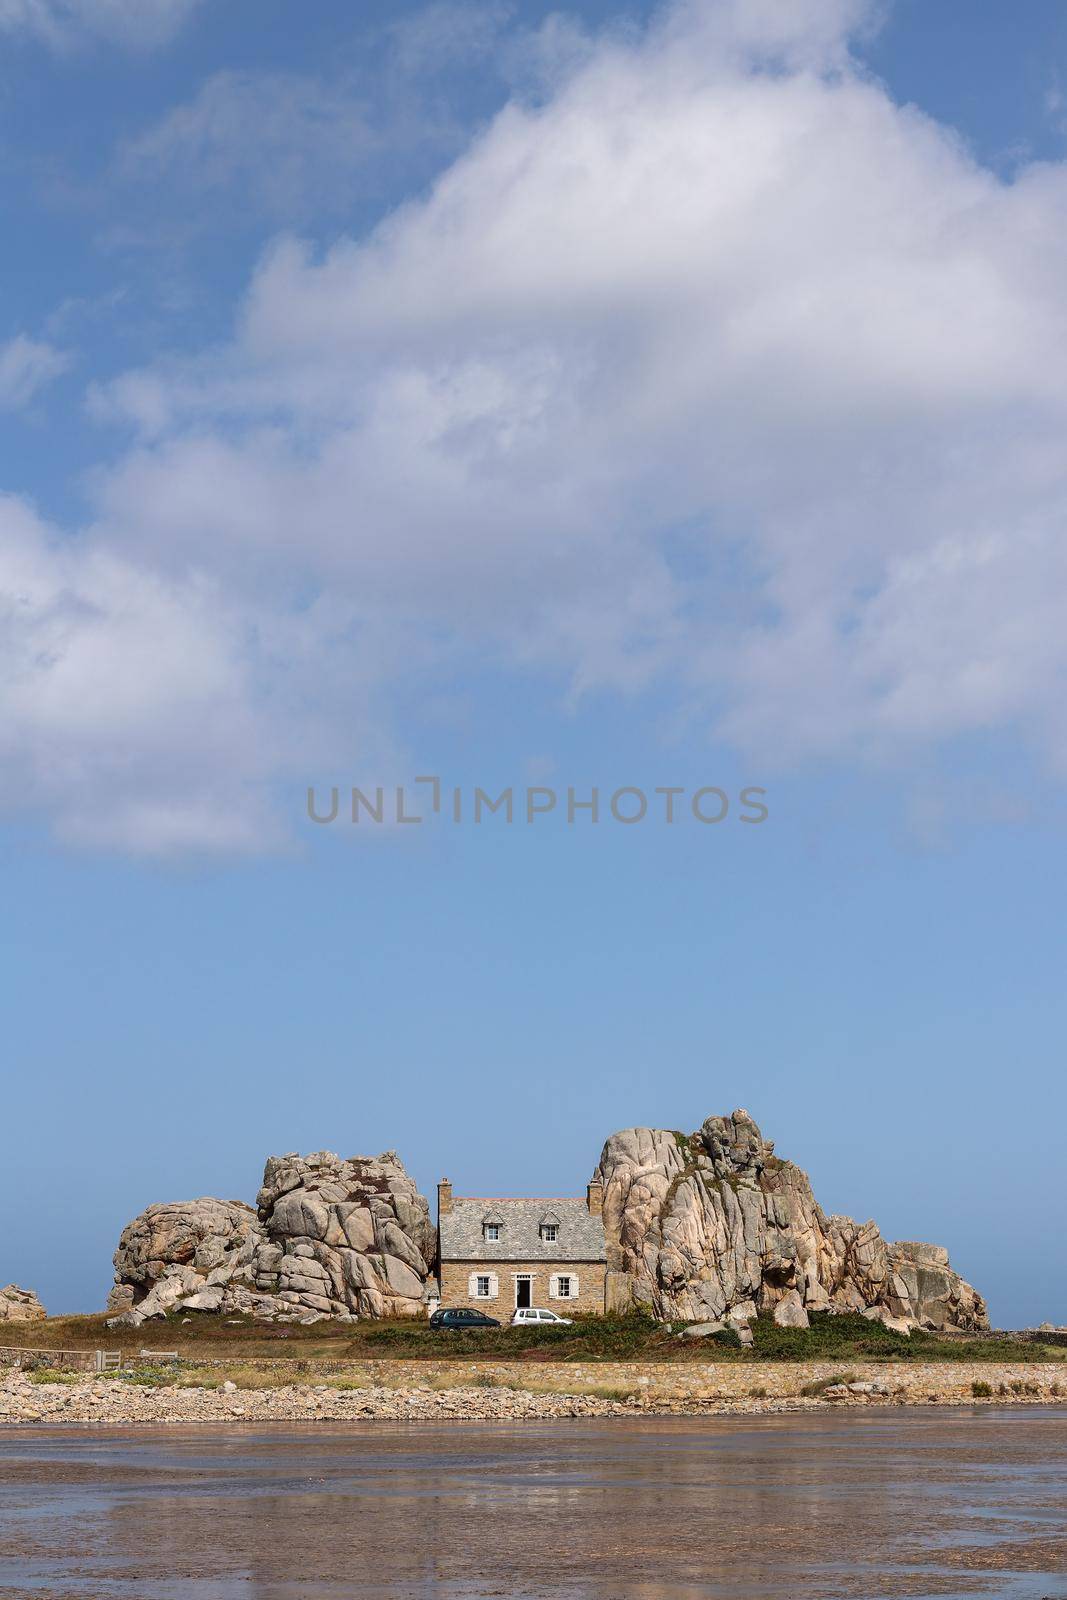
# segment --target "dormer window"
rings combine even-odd
[[[486,1242],[499,1242],[501,1235],[501,1224],[494,1222],[483,1223],[483,1235]]]
[[[558,1224],[553,1222],[542,1222],[540,1226],[540,1236],[543,1242],[552,1243],[558,1241],[559,1229]]]

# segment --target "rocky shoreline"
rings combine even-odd
[[[420,1363],[417,1375],[408,1362],[366,1362],[343,1376],[331,1372],[327,1381],[260,1372],[238,1381],[200,1369],[145,1376],[42,1375],[16,1368],[0,1378],[0,1425],[85,1424],[108,1427],[151,1424],[462,1420],[549,1420],[586,1417],[766,1414],[870,1406],[1067,1404],[1067,1363],[1033,1364],[975,1363],[859,1363],[845,1372],[825,1362],[781,1363],[772,1368],[705,1365],[696,1371],[646,1363],[600,1363],[579,1369],[563,1364],[542,1364],[534,1375],[527,1366],[507,1362]]]

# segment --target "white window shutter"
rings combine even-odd
[[[558,1298],[558,1274],[551,1274],[549,1278],[549,1296],[552,1300]]]
[[[478,1274],[473,1272],[469,1275],[468,1284],[468,1297],[473,1298],[477,1297],[477,1282]]]
[[[490,1292],[489,1297],[496,1300],[499,1294],[499,1276],[495,1273],[489,1274],[489,1288]]]
[[[573,1300],[579,1296],[579,1279],[573,1272],[570,1276],[570,1296]]]

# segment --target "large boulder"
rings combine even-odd
[[[380,1317],[415,1316],[424,1312],[424,1293],[436,1260],[436,1233],[426,1202],[393,1150],[374,1158],[358,1157],[343,1160],[328,1152],[302,1157],[293,1154],[269,1158],[256,1204],[265,1240],[252,1263],[255,1288],[293,1306],[317,1313]]]
[[[268,1157],[256,1210],[244,1202],[210,1199],[151,1205],[124,1229],[114,1258],[115,1282],[108,1302],[113,1324],[136,1325],[171,1311],[248,1313],[265,1319],[305,1319],[325,1315],[345,1318],[419,1315],[424,1309],[424,1289],[435,1264],[436,1238],[427,1203],[392,1150],[374,1158],[341,1159],[329,1153]]]
[[[888,1258],[895,1282],[905,1287],[904,1303],[909,1304],[923,1326],[940,1330],[957,1328],[978,1329],[989,1327],[985,1302],[975,1289],[950,1268],[947,1250],[935,1245],[911,1241],[888,1244]]]
[[[0,1289],[0,1323],[25,1322],[41,1320],[47,1317],[47,1312],[34,1291],[24,1289],[12,1283]]]
[[[225,1288],[246,1276],[261,1238],[256,1212],[248,1203],[207,1197],[185,1202],[152,1204],[123,1229],[113,1261],[115,1277],[107,1308],[117,1314],[112,1320],[136,1326],[214,1288]]]
[[[800,1323],[799,1311],[880,1309],[885,1316],[911,1325],[976,1331],[988,1327],[985,1302],[949,1268],[947,1254],[934,1245],[887,1245],[875,1224],[822,1213],[805,1172],[778,1157],[745,1110],[709,1118],[694,1135],[643,1128],[626,1129],[606,1141],[596,1175],[603,1181],[609,1310],[642,1305],[661,1318],[710,1322],[751,1301],[766,1314],[788,1305],[778,1316]]]

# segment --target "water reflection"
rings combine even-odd
[[[505,1424],[320,1426],[238,1430],[0,1431],[0,1597],[40,1595],[118,1600],[312,1600],[373,1596],[378,1600],[479,1600],[483,1596],[543,1597],[547,1600],[763,1600],[771,1594],[825,1600],[883,1596],[1067,1598],[1067,1410],[881,1411],[801,1417]]]

